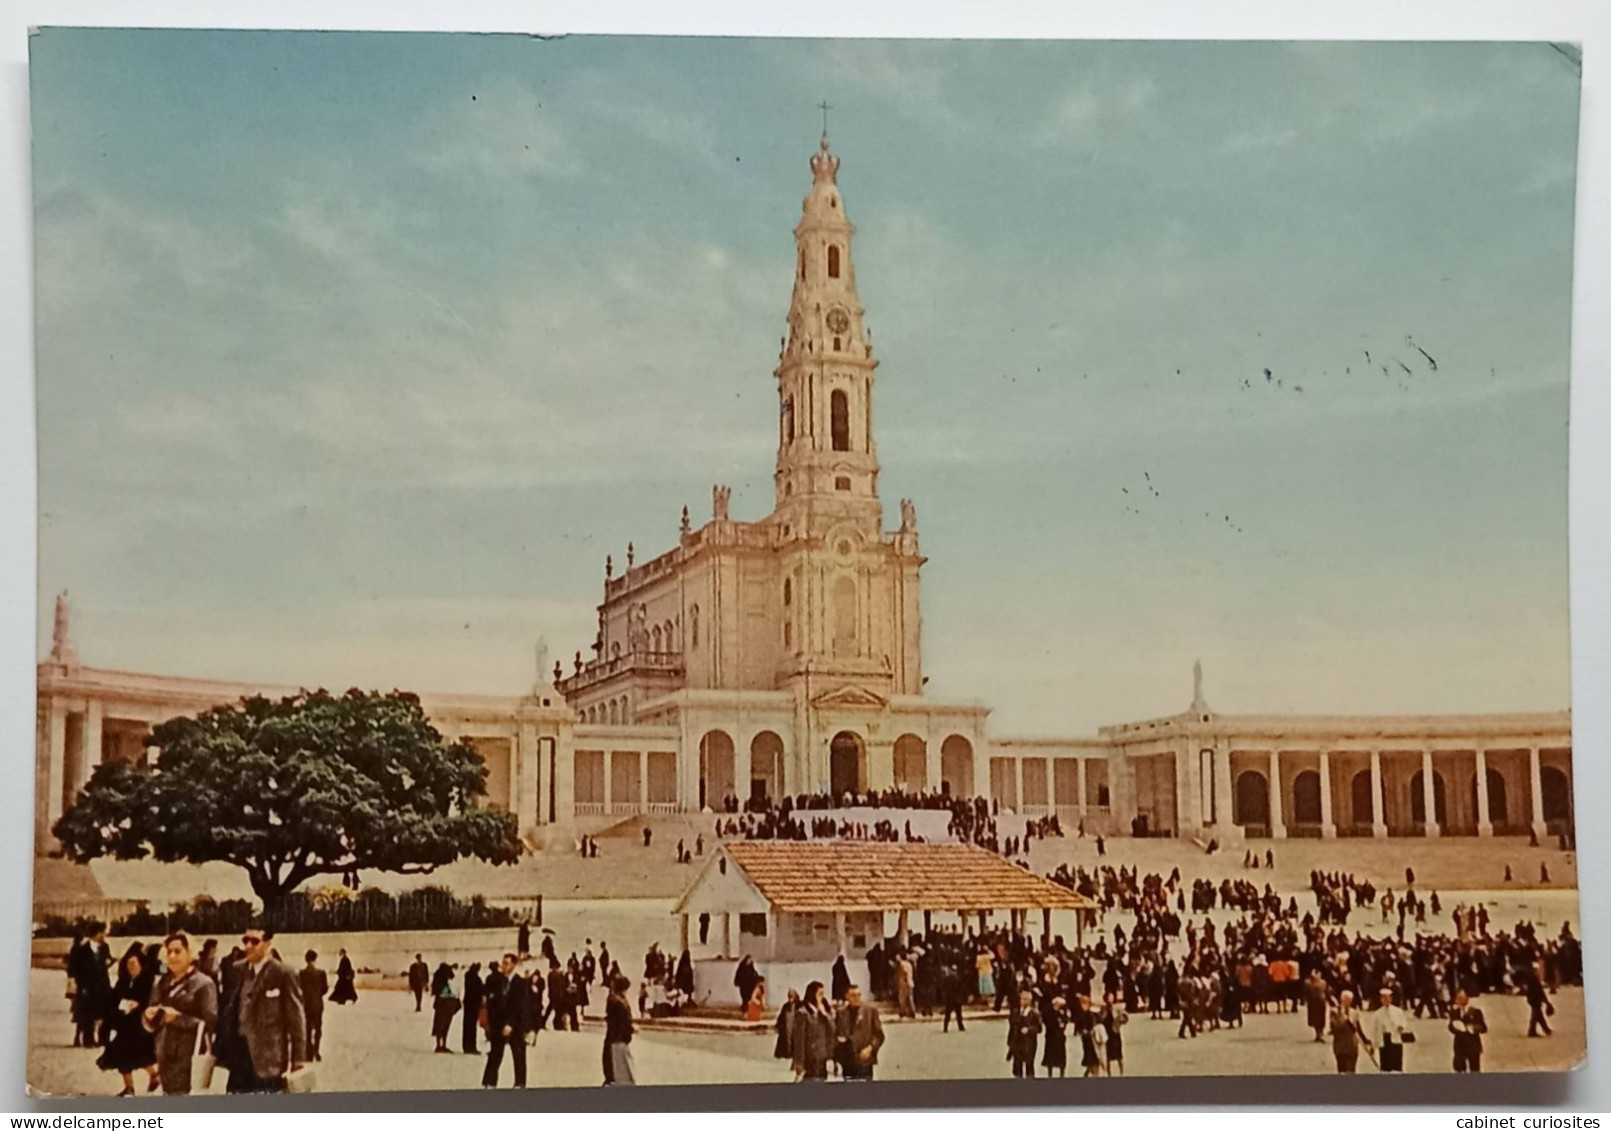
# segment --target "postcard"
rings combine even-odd
[[[1565,44],[783,40],[43,28],[31,46],[41,524],[29,1081],[36,1094],[77,1096],[1072,1077],[1564,1071],[1585,1058],[1568,642],[1567,421],[1580,54]]]

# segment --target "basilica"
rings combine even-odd
[[[631,548],[619,572],[609,562],[594,641],[522,697],[420,695],[434,723],[446,736],[473,741],[488,766],[487,803],[514,812],[530,849],[554,848],[626,815],[692,813],[800,793],[856,794],[894,789],[988,796],[1002,811],[1080,822],[1093,831],[1239,841],[1249,837],[1550,835],[1569,831],[1572,811],[1571,713],[1396,716],[1221,715],[1206,703],[1199,669],[1190,703],[1171,716],[1105,727],[1094,736],[1027,740],[991,736],[987,708],[930,700],[922,667],[919,528],[914,502],[901,500],[891,528],[880,495],[874,407],[876,359],[856,285],[852,226],[838,181],[840,164],[825,136],[810,160],[811,184],[794,231],[796,254],[787,326],[777,366],[778,430],[772,513],[749,522],[731,516],[727,487],[713,488],[710,515],[697,524],[685,509],[677,545],[641,561]],[[36,851],[52,851],[51,828],[99,763],[143,759],[153,724],[253,694],[291,694],[291,689],[93,668],[78,662],[65,600],[58,602],[54,647],[38,668]]]

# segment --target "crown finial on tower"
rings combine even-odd
[[[818,104],[823,113],[823,129],[817,153],[812,156],[810,163],[815,179],[833,182],[840,163],[839,159],[831,154],[827,127],[829,105],[825,100]]]

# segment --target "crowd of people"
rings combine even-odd
[[[871,1079],[884,1038],[880,1002],[903,1018],[941,1016],[942,1031],[966,1029],[965,1006],[1006,1016],[1004,1059],[1014,1076],[1064,1075],[1073,1051],[1085,1076],[1124,1073],[1125,1029],[1132,1017],[1170,1022],[1183,1041],[1241,1027],[1248,1014],[1293,1013],[1316,1042],[1329,1042],[1338,1072],[1354,1072],[1362,1053],[1384,1072],[1401,1071],[1416,1019],[1444,1022],[1452,1040],[1456,1071],[1480,1071],[1488,1021],[1476,1002],[1484,995],[1517,994],[1529,1004],[1528,1037],[1549,1037],[1554,992],[1582,982],[1582,949],[1568,924],[1550,936],[1526,919],[1499,930],[1484,905],[1445,907],[1437,891],[1422,899],[1408,870],[1398,894],[1348,872],[1316,870],[1309,875],[1310,907],[1244,875],[1185,882],[1178,867],[1166,875],[1101,862],[1090,866],[1061,864],[1047,878],[1092,902],[1090,944],[985,925],[929,929],[875,942],[865,954],[865,979],[856,977],[842,954],[822,981],[787,991],[774,1016],[764,976],[746,955],[732,976],[744,1016],[754,1023],[773,1016],[776,1055],[802,1080]],[[195,953],[183,932],[151,944],[132,943],[115,964],[103,930],[75,939],[66,961],[75,1046],[98,1049],[97,1066],[122,1078],[122,1095],[135,1094],[141,1073],[148,1091],[188,1093],[198,1050],[228,1072],[229,1092],[287,1091],[307,1065],[320,1060],[324,1005],[357,1001],[356,971],[343,949],[332,981],[309,950],[299,971],[288,968],[273,947],[273,931],[254,926],[226,955],[211,938]],[[648,947],[637,986],[601,939],[562,959],[549,930],[532,953],[532,924],[522,923],[514,950],[463,969],[416,954],[405,976],[418,1012],[429,996],[435,1052],[450,1053],[455,1022],[464,1054],[486,1054],[482,1086],[497,1087],[507,1058],[515,1088],[527,1084],[527,1048],[544,1028],[576,1031],[599,1000],[605,1026],[601,1065],[605,1083],[633,1083],[631,1046],[636,1020],[676,1016],[696,1004],[692,955]],[[951,802],[951,823],[994,835],[994,813],[977,802]],[[735,820],[832,821],[806,797],[799,807],[748,813]],[[1051,818],[1003,847],[1062,833]],[[707,943],[710,917],[700,916],[699,941]]]
[[[912,792],[896,789],[836,796],[822,793],[787,796],[776,802],[766,797],[753,798],[741,805],[731,793],[724,800],[713,830],[716,837],[752,840],[794,840],[834,839],[895,843],[923,843],[927,839],[914,830],[911,819],[899,817],[899,812],[917,810],[949,812],[946,835],[957,842],[977,845],[1013,859],[1026,853],[1031,841],[1065,835],[1057,815],[1025,819],[1022,835],[1001,836],[999,804],[983,797],[963,798],[936,792]],[[838,811],[849,809],[893,810],[892,816],[853,820]]]
[[[208,939],[197,953],[185,932],[173,932],[160,943],[131,943],[114,967],[104,927],[95,927],[88,935],[75,937],[66,961],[75,1047],[100,1048],[96,1066],[121,1076],[123,1097],[136,1094],[135,1074],[145,1073],[148,1093],[187,1094],[194,1088],[193,1067],[198,1053],[228,1073],[227,1090],[234,1093],[284,1091],[297,1086],[297,1075],[319,1056],[323,1008],[329,978],[317,965],[317,953],[308,951],[304,970],[293,974],[273,948],[273,930],[252,926],[225,957],[219,958],[217,940]],[[351,964],[342,951],[343,966],[330,1001],[356,1000]]]
[[[629,1044],[634,1031],[633,983],[602,938],[596,955],[591,938],[586,939],[580,955],[573,951],[562,964],[552,932],[544,930],[535,955],[531,950],[531,925],[520,924],[516,948],[485,963],[472,962],[460,974],[455,964],[439,963],[434,972],[419,953],[408,971],[409,986],[420,1012],[427,989],[432,999],[432,1033],[437,1053],[450,1053],[454,1022],[460,1018],[460,1050],[465,1054],[482,1055],[481,1038],[487,1041],[482,1087],[497,1088],[507,1058],[513,1087],[524,1088],[527,1083],[527,1050],[544,1030],[580,1032],[584,1015],[602,998],[605,1039],[602,1063],[606,1084],[631,1084],[635,1079]],[[682,1013],[693,1000],[694,982],[691,954],[685,949],[676,961],[654,944],[647,951],[636,1001],[636,1014],[644,1018],[661,1018]]]

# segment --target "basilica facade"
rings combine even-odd
[[[893,789],[988,796],[1004,810],[1029,816],[1051,814],[1109,832],[1206,838],[1546,834],[1569,829],[1572,810],[1570,712],[1449,716],[1226,716],[1207,707],[1199,671],[1191,704],[1176,716],[1108,727],[1087,738],[1016,740],[989,736],[987,708],[931,700],[922,673],[919,531],[914,503],[901,499],[895,527],[885,526],[874,421],[875,356],[856,286],[851,225],[838,182],[839,161],[824,139],[810,161],[812,180],[797,227],[793,287],[777,369],[778,430],[772,513],[751,522],[732,518],[727,487],[713,488],[710,517],[696,526],[685,510],[677,545],[640,563],[631,548],[619,574],[609,562],[594,641],[524,697],[420,695],[439,731],[473,741],[488,766],[487,802],[514,812],[529,846],[568,844],[580,830],[628,815],[694,813],[752,799]],[[143,760],[153,724],[253,694],[290,694],[295,690],[99,669],[81,665],[71,645],[66,605],[60,603],[54,648],[38,670],[36,848],[51,851],[50,827],[103,760]]]

